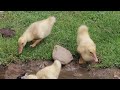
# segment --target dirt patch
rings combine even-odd
[[[5,71],[6,71],[7,67],[0,65],[0,79],[4,79]]]
[[[6,37],[11,37],[15,35],[15,30],[14,30],[7,28],[2,28],[4,29],[0,29],[0,32],[2,36],[3,37],[8,38]]]
[[[62,66],[62,69],[59,76],[59,79],[118,79],[120,76],[120,69],[113,68],[109,69],[111,68],[103,69],[96,69],[92,68],[89,72],[86,68],[83,68],[79,65],[77,60],[73,60],[72,62],[66,65]],[[21,63],[23,62],[18,61],[10,64],[6,66],[0,66],[0,79],[15,79],[20,76],[26,74],[24,73],[32,74],[36,73],[39,70],[47,66],[52,64],[54,62],[52,61],[46,61],[38,60],[34,61],[30,60],[32,61]]]

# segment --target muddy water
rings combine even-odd
[[[77,69],[79,70],[72,71],[68,71],[62,70],[60,74],[59,79],[91,79],[93,78],[89,77],[89,75],[87,71],[85,69],[85,71],[82,69]]]
[[[94,69],[94,68],[89,71],[85,68],[80,67],[76,61],[72,61],[72,62],[64,66],[62,66],[62,69],[59,76],[59,79],[116,79],[120,78],[120,70],[118,69],[113,68],[109,69],[110,68],[104,69]],[[1,66],[0,67],[0,79],[15,79],[22,74],[26,73],[31,74],[32,72],[32,74],[37,72],[39,70],[47,66],[52,64],[54,62],[50,61],[30,61],[26,63],[23,63],[19,61],[19,62],[12,63],[6,66],[7,67]]]

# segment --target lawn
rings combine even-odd
[[[0,36],[0,64],[6,64],[11,62],[14,60],[20,60],[24,61],[29,60],[37,60],[43,59],[50,60],[52,57],[52,53],[54,46],[54,45],[58,44],[66,48],[71,51],[71,53],[77,57],[76,55],[77,55],[76,49],[77,47],[76,43],[77,31],[78,27],[82,24],[86,24],[89,28],[89,32],[91,36],[92,40],[93,39],[97,46],[97,54],[99,58],[102,62],[98,65],[95,66],[98,67],[120,67],[120,40],[120,12],[116,11],[10,11],[4,13],[3,16],[0,13],[0,28],[11,28],[15,30],[16,31],[16,35],[14,37],[10,38],[2,38],[2,36]],[[35,48],[30,48],[28,43],[28,45],[24,48],[22,55],[18,56],[17,47],[17,43],[18,39],[23,33],[30,24],[36,21],[40,20],[45,19],[50,16],[55,16],[57,21],[54,26],[52,30],[52,32],[47,38],[42,41],[40,45],[39,45]]]

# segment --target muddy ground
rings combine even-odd
[[[62,69],[59,76],[59,79],[119,79],[120,74],[120,70],[115,68],[99,69],[92,68],[89,72],[88,69],[84,68],[79,65],[78,66],[78,61],[74,61],[76,60],[73,61],[70,63],[64,66],[62,66]],[[32,61],[32,60],[28,62],[24,62],[24,63],[19,61],[12,63],[6,66],[0,66],[0,79],[15,79],[19,76],[25,73],[32,74],[36,73],[38,70],[44,68],[44,67],[52,64],[54,62],[52,61],[44,61],[40,60]]]

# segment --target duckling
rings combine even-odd
[[[25,43],[32,41],[33,43],[33,44],[29,46],[31,47],[35,47],[39,42],[40,44],[40,41],[47,37],[51,32],[53,26],[56,21],[56,18],[53,16],[51,16],[46,19],[32,23],[23,34],[18,40],[18,53],[21,54],[25,45],[27,44]]]
[[[90,37],[89,33],[88,32],[88,27],[86,25],[82,25],[78,28],[77,41],[77,47],[78,45],[77,50],[78,52],[81,56],[79,60],[79,64],[82,64],[86,62],[93,61],[97,63],[98,61],[98,59],[96,53],[96,45]]]
[[[36,75],[32,74],[28,75],[26,73],[26,75],[20,78],[25,79],[58,79],[61,69],[61,62],[59,60],[55,60],[53,64],[42,69],[37,72]]]

